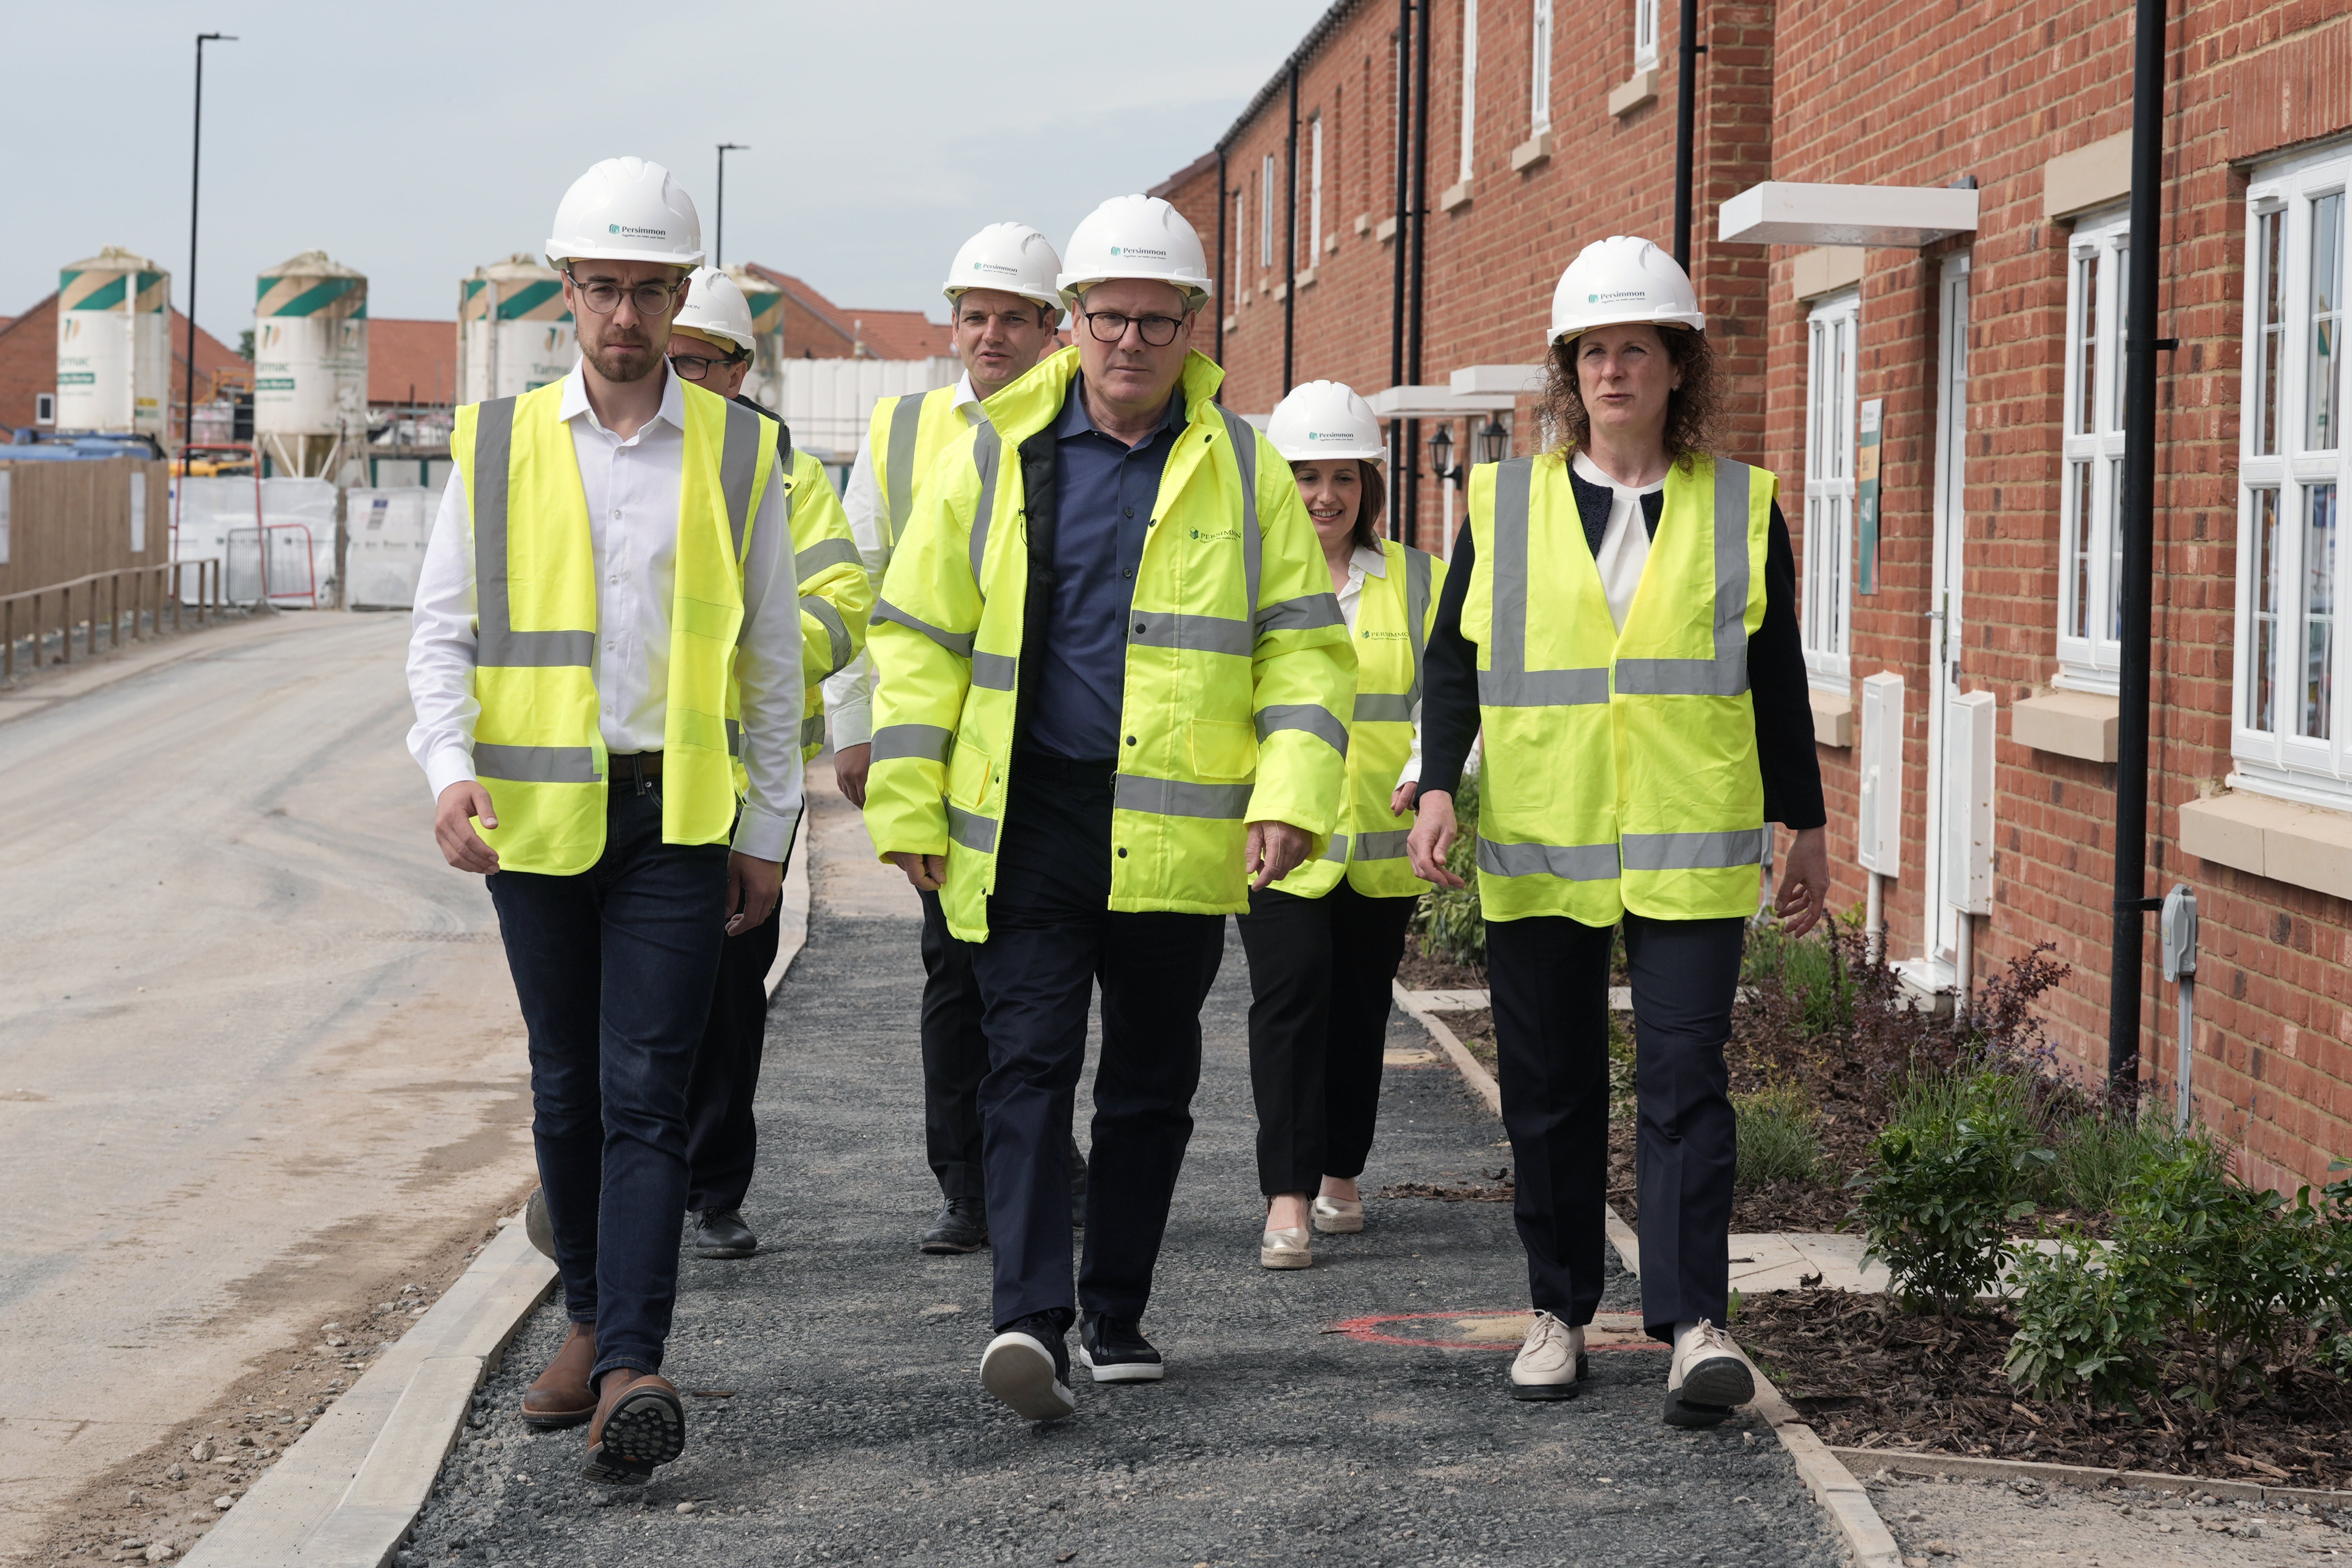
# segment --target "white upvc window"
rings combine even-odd
[[[1551,84],[1553,26],[1551,0],[1534,0],[1531,27],[1531,134],[1539,134],[1551,129]]]
[[[1310,156],[1309,242],[1306,264],[1310,269],[1317,265],[1322,252],[1324,185],[1324,120],[1319,112],[1311,119]]]
[[[1634,0],[1634,66],[1637,70],[1657,66],[1659,55],[1659,0]]]
[[[1243,276],[1245,272],[1247,251],[1245,241],[1247,202],[1245,175],[1244,183],[1234,189],[1234,280],[1233,289],[1236,300],[1247,293],[1247,287]]]
[[[2117,689],[2120,642],[2120,492],[2124,449],[2123,344],[2127,301],[2126,282],[2129,256],[2127,207],[2089,216],[2076,224],[2069,257],[2060,532],[2060,577],[2056,610],[2057,686],[2112,693]]]
[[[1267,153],[1263,158],[1261,185],[1260,263],[1261,268],[1270,268],[1274,260],[1272,239],[1275,229],[1275,206],[1276,195],[1276,161],[1273,153]]]
[[[1842,695],[1850,695],[1852,572],[1856,483],[1854,466],[1859,313],[1859,291],[1851,289],[1819,301],[1809,316],[1801,625],[1807,668],[1815,683]]]
[[[2338,807],[2352,807],[2352,711],[2338,712],[2335,694],[2352,675],[2347,640],[2335,637],[2335,604],[2352,590],[2352,555],[2340,546],[2341,499],[2352,486],[2352,444],[2346,440],[2347,401],[2352,395],[2344,367],[2347,258],[2347,179],[2352,179],[2352,153],[2342,147],[2262,170],[2248,190],[2233,722],[2234,782],[2259,791]]]
[[[1463,0],[1462,14],[1463,64],[1461,84],[1461,117],[1459,180],[1467,183],[1473,175],[1478,54],[1476,0]]]

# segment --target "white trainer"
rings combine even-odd
[[[1756,1386],[1753,1368],[1720,1327],[1705,1319],[1678,1326],[1667,1386],[1666,1425],[1677,1426],[1702,1427],[1719,1424],[1735,1406],[1752,1401]]]
[[[1318,1195],[1311,1203],[1313,1229],[1325,1234],[1360,1234],[1364,1229],[1364,1206],[1361,1201],[1335,1198]]]
[[[1570,1325],[1548,1311],[1538,1310],[1509,1372],[1513,1397],[1531,1401],[1559,1401],[1575,1397],[1580,1381],[1588,1373],[1584,1328]]]

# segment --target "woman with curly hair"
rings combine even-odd
[[[1724,1335],[1737,1130],[1724,1059],[1747,921],[1757,912],[1771,823],[1795,832],[1774,909],[1794,936],[1816,924],[1829,887],[1825,822],[1796,610],[1792,552],[1771,474],[1709,450],[1716,371],[1695,292],[1683,268],[1649,241],[1617,236],[1587,247],[1563,275],[1553,300],[1546,417],[1552,450],[1476,468],[1427,655],[1423,784],[1409,853],[1418,876],[1454,888],[1445,856],[1457,832],[1451,796],[1474,736],[1485,732],[1477,854],[1504,1118],[1516,1152],[1516,1223],[1528,1256],[1535,1318],[1510,1373],[1517,1398],[1568,1399],[1584,1373],[1583,1334],[1602,1293],[1611,935],[1621,923],[1634,1005],[1643,1322],[1673,1348],[1664,1418],[1671,1426],[1711,1426],[1754,1395],[1753,1372]]]

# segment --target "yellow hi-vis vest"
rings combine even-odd
[[[1319,545],[1286,467],[1247,422],[1213,403],[1223,371],[1195,352],[1181,374],[1184,421],[1163,469],[1133,587],[1127,635],[1108,910],[1230,913],[1246,909],[1245,823],[1271,819],[1304,828],[1319,855],[1341,803],[1356,661]],[[984,942],[1013,747],[1030,570],[1022,445],[1048,431],[1074,388],[1078,350],[1059,351],[989,400],[988,420],[957,437],[925,479],[874,613],[869,642],[878,677],[865,821],[878,852],[947,855],[943,910],[957,938]]]
[[[1669,468],[1660,521],[1622,634],[1616,631],[1573,493],[1564,452],[1474,468],[1468,502],[1475,557],[1462,617],[1463,635],[1480,647],[1478,675],[1484,749],[1477,851],[1482,912],[1489,921],[1561,914],[1596,927],[1614,924],[1625,910],[1661,920],[1746,917],[1756,910],[1767,831],[1746,656],[1765,613],[1764,563],[1775,480],[1768,471],[1704,455]]]
[[[1273,885],[1279,891],[1307,898],[1319,897],[1334,889],[1343,877],[1358,893],[1380,897],[1414,897],[1427,888],[1412,871],[1405,847],[1414,818],[1391,812],[1390,802],[1402,770],[1411,757],[1413,706],[1421,700],[1425,650],[1445,569],[1444,562],[1397,542],[1383,542],[1386,576],[1367,575],[1360,589],[1354,640],[1359,669],[1347,762],[1347,794],[1339,826],[1324,853]]]
[[[911,515],[919,487],[939,456],[956,437],[981,419],[977,412],[959,412],[956,404],[957,386],[952,384],[922,394],[878,398],[869,420],[868,459],[882,503],[877,524],[881,544],[881,564],[885,571]]]
[[[466,496],[478,586],[474,771],[491,795],[499,826],[481,830],[506,869],[569,876],[592,868],[604,847],[606,762],[593,664],[598,609],[589,520],[571,433],[561,418],[562,382],[522,395],[460,408],[450,444]],[[683,464],[670,619],[662,787],[665,843],[723,843],[730,832],[736,804],[726,722],[744,605],[742,559],[776,452],[776,425],[687,383]]]

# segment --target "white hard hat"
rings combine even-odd
[[[723,272],[709,268],[698,268],[691,273],[686,299],[674,316],[672,326],[730,342],[747,353],[755,350],[755,338],[751,309],[739,284]]]
[[[1703,332],[1706,321],[1685,268],[1648,239],[1614,235],[1587,246],[1563,273],[1553,296],[1549,341],[1565,342],[1586,331],[1603,326],[1643,323],[1675,325]]]
[[[1266,427],[1266,436],[1280,456],[1289,461],[1359,458],[1383,462],[1387,454],[1380,422],[1368,402],[1344,384],[1321,379],[1297,386],[1276,406]]]
[[[951,303],[967,289],[985,288],[1013,293],[1052,310],[1058,321],[1062,301],[1056,288],[1061,262],[1045,234],[1024,224],[1005,222],[989,225],[967,240],[956,254],[941,292]]]
[[[1055,285],[1064,304],[1075,307],[1078,294],[1094,284],[1116,279],[1140,279],[1171,283],[1185,293],[1188,310],[1198,310],[1214,292],[1204,248],[1194,226],[1165,199],[1131,195],[1108,199],[1076,227],[1067,248],[1066,270],[1060,272]]]
[[[602,160],[572,184],[559,205],[545,255],[560,271],[570,259],[646,261],[694,268],[704,260],[698,212],[689,196],[663,165],[640,158],[628,156]]]

